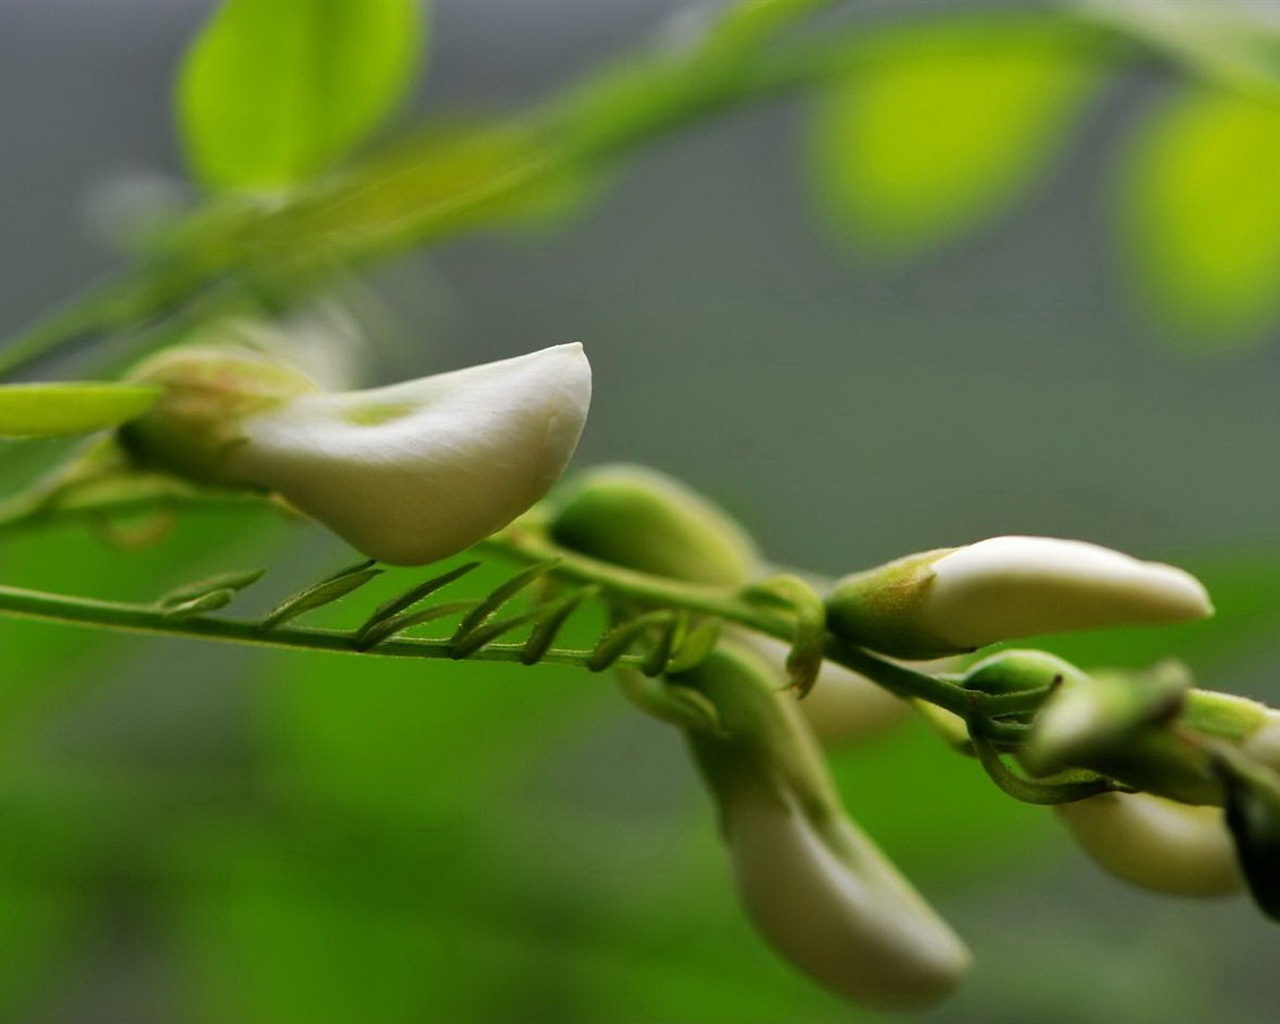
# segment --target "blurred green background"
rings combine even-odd
[[[1091,665],[1186,656],[1205,685],[1280,701],[1273,636],[1280,617],[1279,347],[1273,344],[1280,223],[1280,136],[1250,93],[1150,59],[1116,63],[1105,75],[1052,49],[954,62],[913,57],[820,98],[755,106],[663,141],[611,172],[591,206],[554,227],[464,239],[378,269],[368,286],[392,314],[368,375],[389,380],[580,339],[595,365],[596,400],[577,462],[642,461],[689,480],[736,511],[775,560],[836,574],[913,551],[1012,532],[1078,537],[1200,569],[1223,614],[1209,627],[1063,641],[1058,650]],[[710,818],[677,735],[637,716],[601,678],[558,669],[410,664],[134,640],[0,621],[0,1014],[5,1020],[318,1024],[432,1021],[748,1024],[871,1020],[819,991],[769,954],[738,916]],[[978,964],[959,996],[919,1020],[954,1022],[1268,1022],[1274,1019],[1276,935],[1244,901],[1178,902],[1131,891],[1093,868],[1042,810],[1014,804],[918,728],[833,756],[849,807],[973,944]],[[0,4],[0,224],[0,330],[10,334],[120,262],[105,236],[136,196],[183,196],[169,89],[181,53],[212,7],[202,2],[66,0]],[[416,111],[510,109],[665,31],[685,5],[651,0],[437,0]],[[262,511],[190,514],[160,545],[122,552],[81,527],[54,527],[3,542],[4,582],[94,596],[151,599],[172,584],[224,569],[270,563],[262,604],[350,560],[339,543]],[[931,20],[975,4],[863,4],[856,17]],[[979,185],[948,198],[930,175],[967,164]],[[964,132],[909,131],[979,112]],[[861,104],[860,136],[842,138],[841,118]],[[930,122],[941,95],[954,101],[949,120]]]

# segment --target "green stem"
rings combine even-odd
[[[158,635],[229,642],[255,646],[341,653],[360,656],[385,656],[453,660],[453,646],[449,641],[402,638],[389,639],[370,651],[359,650],[353,633],[289,626],[262,631],[258,621],[208,616],[174,618],[151,606],[59,595],[0,585],[0,615],[127,633]],[[510,663],[520,663],[524,644],[492,644],[468,656],[468,660]],[[553,648],[545,653],[540,662],[585,667],[589,652]],[[625,655],[617,664],[632,667],[640,665],[641,658]]]
[[[821,4],[806,0],[780,4],[769,32],[730,46],[712,32],[701,50],[647,54],[591,78],[551,101],[497,128],[529,141],[495,172],[457,183],[443,195],[438,174],[439,141],[420,145],[394,158],[379,157],[298,189],[291,200],[270,210],[229,201],[209,205],[176,227],[166,253],[54,315],[0,349],[0,376],[12,374],[51,352],[109,331],[141,328],[181,308],[237,274],[251,280],[265,277],[297,293],[330,277],[336,268],[390,256],[510,216],[510,202],[565,175],[595,170],[653,140],[730,109],[813,88],[883,56],[881,48],[861,45],[864,30],[846,31],[775,48],[765,46],[778,31]],[[1082,45],[1098,50],[1099,31],[1057,16],[1062,31],[1078,34]],[[1053,14],[1033,16],[1047,22]]]

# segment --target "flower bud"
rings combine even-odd
[[[672,477],[646,467],[620,464],[593,469],[572,481],[566,493],[556,501],[549,529],[556,543],[594,558],[640,571],[695,583],[733,587],[742,586],[756,574],[761,558],[753,540],[735,520],[708,499]]]
[[[749,652],[720,649],[677,680],[696,689],[715,702],[724,733],[691,732],[687,735],[700,769],[718,803],[722,832],[743,908],[763,937],[793,964],[836,993],[856,1004],[886,1009],[910,1009],[926,1006],[947,994],[966,972],[970,957],[964,945],[865,835],[844,815],[825,765],[792,700],[776,691],[772,675]]]
[[[994,538],[960,548],[942,549],[911,556],[841,580],[828,598],[829,628],[851,642],[891,655],[919,659],[966,652],[995,642],[1042,634],[1111,626],[1168,624],[1206,617],[1213,611],[1203,586],[1186,572],[1164,564],[1142,562],[1115,551],[1083,542],[1048,538],[1011,536]]]
[[[590,368],[579,344],[568,344],[497,362],[371,390],[324,393],[308,378],[284,364],[250,352],[216,349],[175,350],[140,366],[136,377],[165,386],[166,394],[149,414],[129,425],[122,437],[138,458],[199,481],[224,486],[248,486],[276,492],[371,557],[397,565],[426,564],[449,556],[508,524],[546,493],[572,455],[585,421],[591,390]]]
[[[1005,650],[989,656],[971,666],[961,679],[964,688],[990,694],[1001,694],[1037,690],[1070,682],[1076,683],[1086,678],[1085,673],[1067,661],[1044,651],[1030,649],[1026,650]]]
[[[1220,896],[1238,891],[1244,884],[1221,807],[1192,806],[1145,793],[1105,793],[1072,803],[1056,805],[1055,812],[1089,856],[1106,871],[1139,887],[1167,894],[1198,897]]]

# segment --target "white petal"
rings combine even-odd
[[[833,991],[854,1003],[884,1009],[908,1009],[926,1006],[947,994],[966,972],[971,957],[962,942],[863,835],[847,822],[839,822],[845,863],[827,847],[798,808],[784,796],[746,788],[725,808],[724,831],[741,901],[759,932],[784,956]]]
[[[1203,897],[1222,895],[1238,891],[1243,884],[1230,834],[1225,826],[1223,812],[1219,807],[1186,805],[1145,793],[1125,794],[1110,793],[1059,806],[1055,810],[1084,849],[1105,870],[1140,887],[1168,894]]]
[[[994,642],[1045,633],[1123,625],[1158,625],[1198,619],[1213,613],[1205,588],[1191,575],[1172,566],[1142,561],[1092,543],[1048,538],[1011,536],[994,538],[954,550],[933,563],[934,580],[921,609],[920,624],[943,639],[963,646],[978,647]]]
[[[244,422],[246,441],[229,459],[230,472],[245,482],[275,490],[369,556],[394,564],[426,564],[459,551],[509,523],[543,496],[561,474],[578,441],[590,402],[591,369],[579,344],[566,344],[511,359],[373,390],[300,396],[281,409]]]

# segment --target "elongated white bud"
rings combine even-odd
[[[826,767],[793,699],[778,692],[771,674],[750,651],[718,649],[695,669],[674,678],[706,695],[716,706],[722,728],[721,735],[692,730],[687,735],[700,769],[717,801],[724,840],[743,908],[764,938],[787,959],[834,992],[857,1004],[886,1009],[922,1008],[947,994],[966,972],[970,957],[962,942],[843,811]]]
[[[1190,574],[1168,565],[1140,561],[1121,553],[1085,542],[1037,537],[1008,536],[989,539],[965,547],[927,552],[840,580],[827,601],[831,628],[849,640],[883,652],[909,658],[926,658],[967,651],[1000,641],[1048,633],[1127,625],[1161,625],[1203,618],[1213,613],[1205,588]]]
[[[1211,897],[1237,892],[1244,884],[1231,837],[1225,825],[1222,807],[1192,806],[1145,793],[1109,793],[1054,807],[1057,814],[1090,857],[1109,873],[1140,887],[1167,894],[1197,897]]]
[[[829,826],[842,834],[842,860],[785,792],[741,789],[724,805],[722,826],[738,893],[746,912],[762,936],[799,968],[856,1005],[901,1010],[926,1007],[948,994],[966,972],[971,957],[959,939],[859,830],[843,817]]]
[[[261,357],[208,350],[166,354],[138,371],[139,378],[168,385],[168,399],[131,427],[126,439],[140,455],[179,473],[220,485],[253,486],[276,492],[371,557],[395,564],[423,564],[447,557],[505,526],[543,496],[563,471],[583,428],[591,394],[591,370],[580,345],[568,344],[498,362],[366,391],[326,393],[302,376]]]

